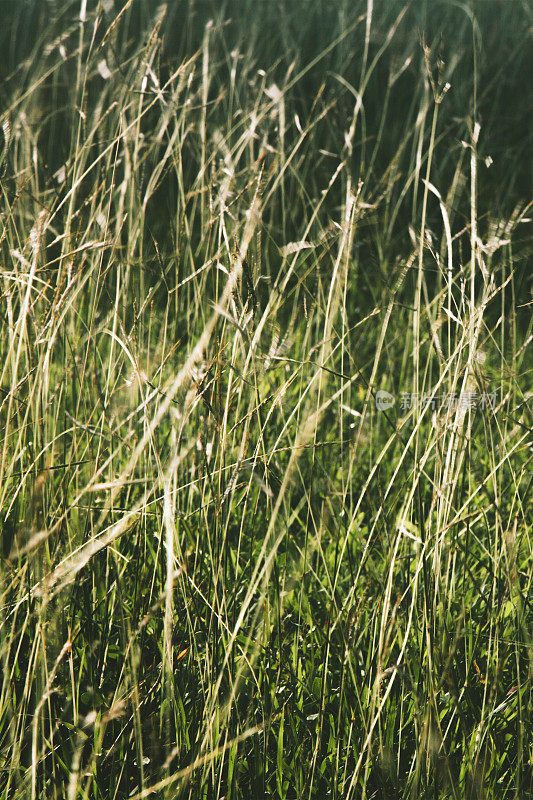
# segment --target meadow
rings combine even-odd
[[[533,573],[532,476],[533,10],[527,0],[221,0],[3,0],[0,33],[0,800],[139,800],[143,798],[337,800],[504,800],[533,798]]]

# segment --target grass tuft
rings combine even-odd
[[[414,2],[191,2],[30,0],[6,6],[0,38],[0,249],[0,533],[0,800],[140,798],[416,798],[521,799],[533,796],[531,427],[531,87],[531,10],[520,0],[462,4]]]

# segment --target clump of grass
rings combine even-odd
[[[531,392],[528,260],[531,256],[531,188],[524,158],[528,104],[518,75],[527,66],[529,11],[520,3],[493,2],[475,10],[423,4],[227,3],[208,14],[202,3],[22,3],[8,13],[2,57],[2,280],[0,514],[2,537],[0,652],[0,798],[252,798],[524,798],[533,792],[531,702]]]

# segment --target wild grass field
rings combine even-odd
[[[187,798],[191,800],[440,798],[498,800],[533,798],[533,556],[532,495],[533,9],[527,0],[166,0],[14,0],[0,3],[0,273],[0,661],[0,799],[5,800]]]

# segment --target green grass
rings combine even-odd
[[[471,2],[200,1],[4,2],[0,43],[1,174],[0,519],[2,535],[0,641],[0,798],[128,798],[467,798],[471,800],[533,797],[531,426],[532,75],[532,9],[522,0]],[[380,411],[377,392],[391,392],[396,403]],[[472,407],[441,402],[471,392]]]

